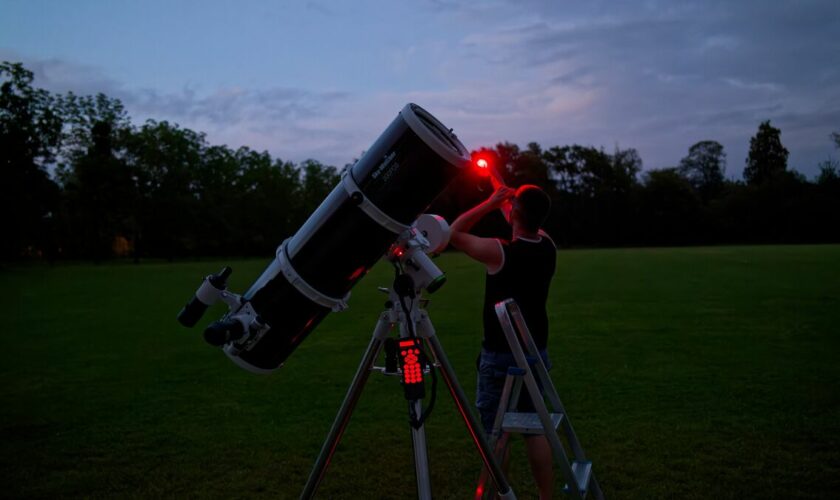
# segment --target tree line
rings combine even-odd
[[[563,246],[659,246],[676,245],[839,242],[840,235],[840,163],[830,158],[820,164],[818,177],[812,181],[787,166],[788,151],[781,142],[781,131],[767,121],[761,123],[751,140],[742,180],[728,180],[725,175],[727,157],[722,144],[712,140],[700,141],[691,146],[677,166],[642,171],[642,160],[636,150],[616,148],[611,153],[596,147],[576,145],[544,148],[532,142],[523,149],[514,144],[504,143],[478,152],[483,156],[489,156],[499,163],[507,184],[515,186],[525,183],[537,184],[550,194],[554,204],[546,228],[557,243]],[[478,199],[458,196],[462,189],[444,194],[439,211],[452,215]],[[486,234],[505,235],[506,227],[497,216],[478,229]],[[840,133],[834,133],[829,138],[840,150]]]
[[[164,121],[151,120],[135,126],[119,100],[103,95],[56,94],[33,86],[33,73],[18,63],[0,63],[0,164],[3,168],[0,208],[7,217],[0,257],[6,260],[25,258],[105,260],[117,256],[135,258],[175,258],[205,256],[270,255],[280,241],[295,231],[339,180],[339,169],[311,159],[297,164],[243,147],[237,149],[209,144],[204,134]],[[705,140],[693,145],[677,166],[643,172],[641,159],[634,149],[607,150],[578,145],[543,148],[534,142],[523,148],[505,142],[478,152],[492,157],[511,186],[533,182],[547,191],[555,203],[546,228],[562,246],[680,245],[697,244],[837,241],[840,224],[840,177],[837,162],[828,159],[813,182],[789,168],[780,130],[763,121],[752,139],[742,182],[725,178],[726,153],[717,141]],[[466,174],[458,178],[429,209],[451,219],[490,193],[487,181]],[[478,230],[504,234],[504,226],[491,218]],[[840,133],[830,137],[840,149]]]
[[[283,236],[294,232],[338,181],[337,169],[310,159],[297,165],[245,147],[237,149],[208,144],[204,134],[167,122],[150,120],[135,127],[120,101],[101,94],[95,96],[57,95],[32,86],[33,74],[21,65],[5,62],[0,65],[0,160],[3,171],[1,201],[7,224],[2,244],[2,258],[41,257],[103,260],[115,256],[172,258],[212,255],[269,255]]]

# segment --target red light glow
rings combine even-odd
[[[420,350],[417,348],[409,348],[409,349],[401,351],[405,362],[403,366],[404,382],[407,384],[421,383],[423,380],[422,369],[419,362],[419,358]],[[399,346],[403,347],[406,345],[414,345],[413,341],[402,341]]]
[[[362,266],[353,271],[353,273],[347,278],[351,281],[355,280],[364,274],[365,270],[365,266]]]
[[[489,161],[485,158],[482,157],[475,160],[475,164],[477,168],[478,173],[482,176],[490,176],[490,165]]]

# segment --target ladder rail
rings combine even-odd
[[[495,417],[493,425],[488,434],[488,441],[498,461],[503,461],[508,444],[508,436],[502,430],[504,415],[514,401],[518,400],[519,390],[521,382],[518,378],[507,373],[500,398],[500,403]],[[489,476],[487,469],[483,466],[479,479],[479,486],[476,491],[475,500],[481,500],[496,498],[496,490],[492,482],[488,482]],[[502,401],[510,401],[511,405],[501,405]]]
[[[517,303],[512,299],[506,299],[504,302],[505,306],[516,325],[522,339],[532,356],[537,356],[541,371],[546,376],[543,380],[544,387],[546,388],[547,396],[555,409],[565,415],[563,425],[575,458],[583,461],[587,460],[585,452],[576,435],[569,417],[554,385],[550,378],[539,354],[536,344],[532,337],[519,307]]]
[[[536,357],[538,361],[537,366],[539,367],[538,374],[553,408],[560,413],[565,413],[565,409],[558,395],[558,393],[548,373],[548,370],[539,354],[539,350],[524,320],[524,318],[518,305],[513,299],[505,299],[504,303],[516,327],[519,332],[526,351],[531,357]]]
[[[564,418],[562,422],[574,454],[575,458],[583,461],[587,460],[582,446],[572,426],[571,420],[567,413],[556,389],[540,356],[535,342],[532,337],[519,307],[515,300],[510,298],[503,301],[506,308],[513,319],[530,354],[537,357],[541,379],[547,391],[547,396],[555,410],[563,414]],[[603,500],[604,496],[593,470],[590,479],[590,490],[596,499]]]
[[[501,429],[505,412],[508,411],[507,404],[504,408],[502,404],[499,405],[489,437],[491,447],[494,447],[497,440],[501,437],[501,433],[496,431]],[[500,403],[504,401],[516,401],[512,396],[514,381],[514,377],[508,374],[505,379],[500,399]]]
[[[550,420],[548,412],[522,349],[523,344],[530,356],[536,358],[534,365],[552,408],[563,415],[562,425],[576,461],[587,462],[585,452],[573,428],[569,417],[539,352],[538,348],[527,326],[520,308],[514,299],[510,298],[499,302],[495,306],[496,313],[518,365],[526,370],[526,375],[518,378],[519,386],[524,381],[527,389],[531,394],[542,425],[544,429],[553,428],[553,425],[547,425]],[[545,432],[556,458],[564,459],[559,461],[571,494],[579,498],[590,491],[596,500],[604,500],[604,495],[596,478],[594,471],[590,472],[589,482],[585,492],[581,492],[575,480],[568,477],[574,473],[556,432]],[[560,448],[560,457],[554,448],[556,443]],[[516,391],[514,402],[518,400],[518,391]],[[519,331],[519,339],[515,334]]]
[[[525,371],[523,377],[525,386],[529,393],[544,431],[545,436],[551,448],[552,452],[564,475],[573,498],[583,499],[583,495],[578,485],[577,480],[563,445],[554,429],[553,422],[545,404],[543,398],[515,332],[510,316],[506,307],[507,301],[495,304],[495,309],[517,365]],[[538,358],[539,363],[543,361]]]

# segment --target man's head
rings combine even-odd
[[[551,201],[549,196],[538,186],[526,184],[518,188],[512,203],[512,218],[525,230],[529,232],[537,232],[545,221],[551,209]]]

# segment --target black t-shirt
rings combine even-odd
[[[484,331],[483,347],[488,350],[499,352],[511,352],[495,311],[494,306],[498,302],[512,297],[520,307],[529,330],[539,349],[545,349],[547,341],[548,325],[546,306],[549,287],[556,265],[556,249],[552,241],[543,235],[539,241],[518,238],[510,242],[501,241],[504,257],[501,269],[493,274],[488,273],[486,277],[484,307],[483,311]]]

